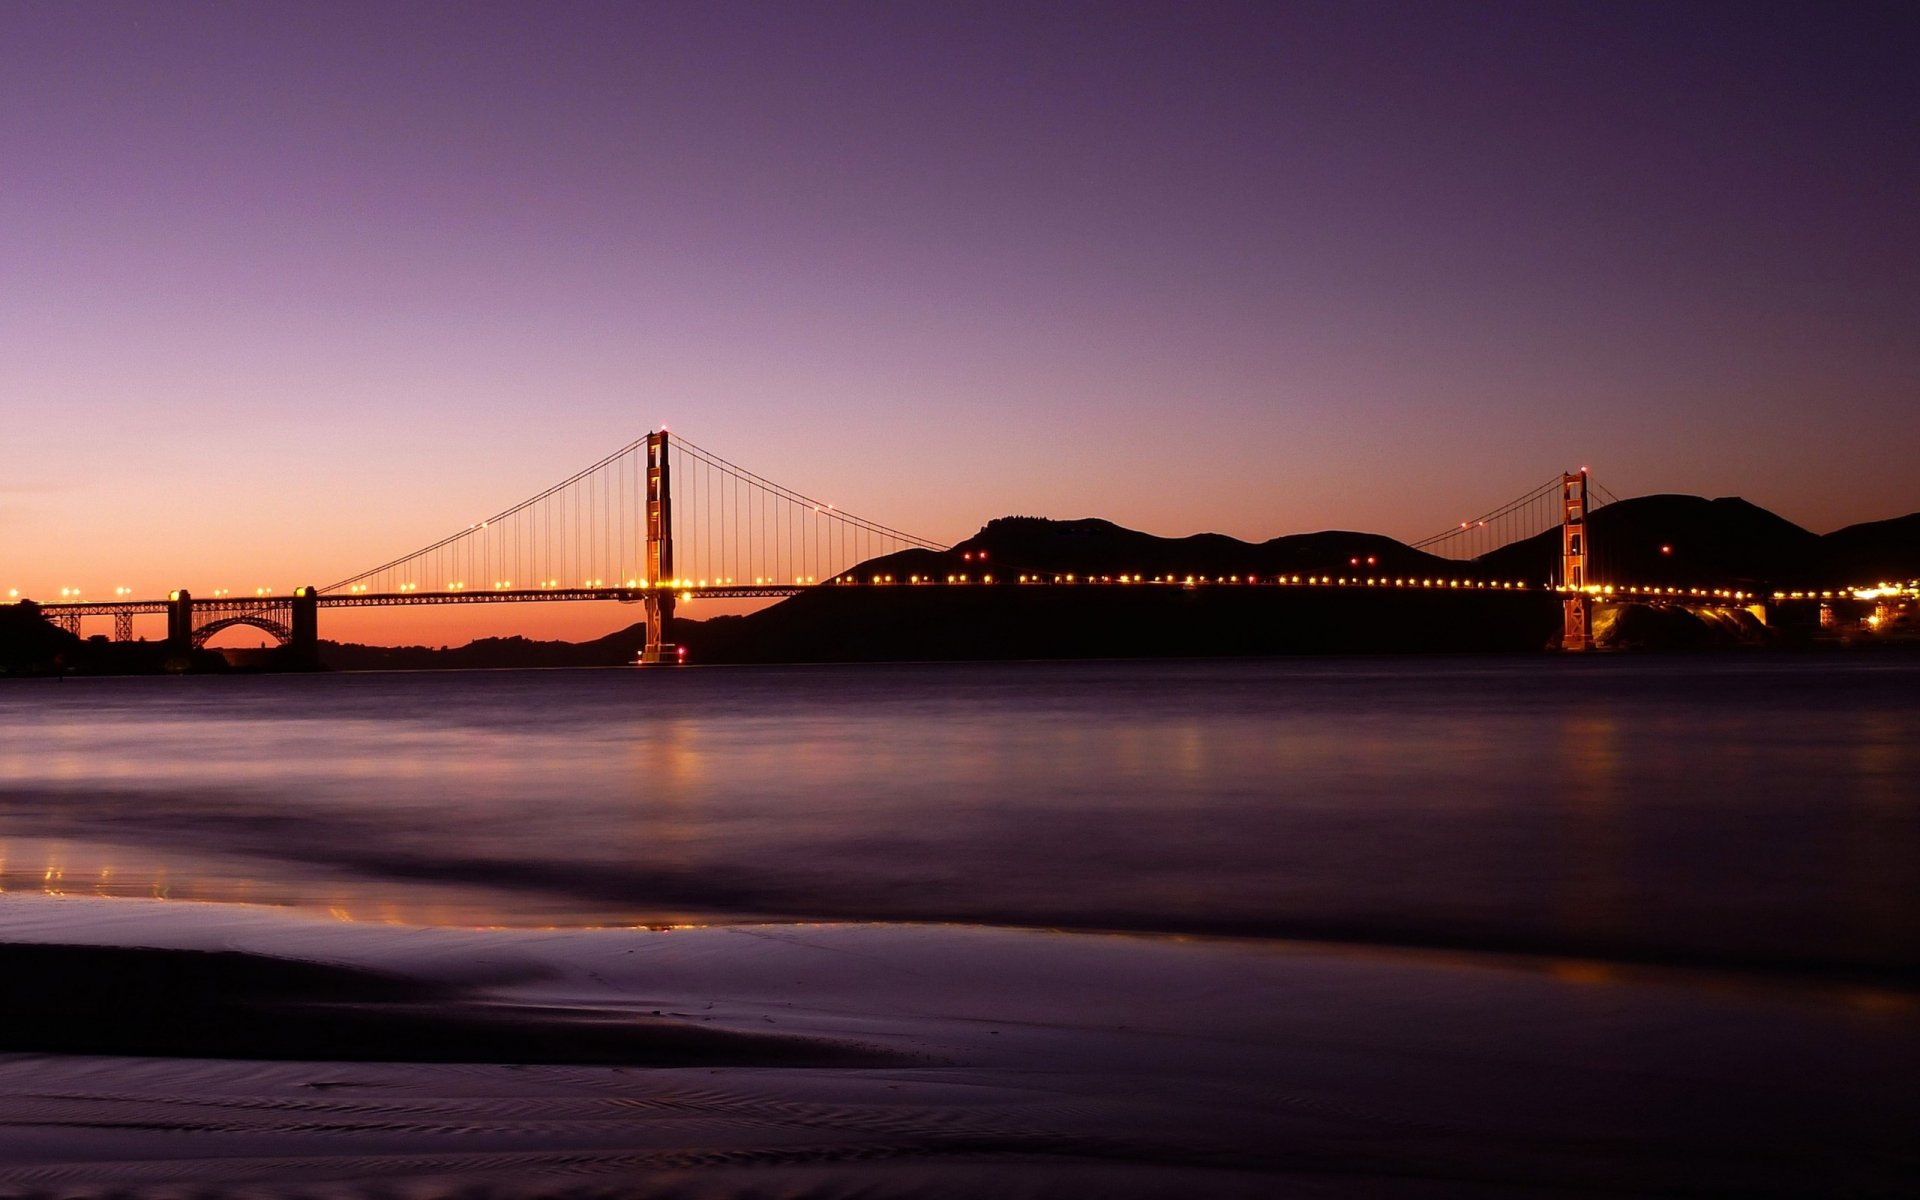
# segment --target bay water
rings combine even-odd
[[[1920,661],[1904,655],[1413,658],[750,667],[43,680],[0,682],[0,884],[5,890],[321,908],[344,920],[438,925],[583,926],[785,921],[947,922],[1435,947],[1911,982],[1920,968]]]

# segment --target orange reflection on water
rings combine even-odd
[[[1920,1008],[1920,998],[1913,994],[1875,988],[1856,988],[1845,992],[1845,999],[1849,1006],[1860,1012],[1876,1016],[1904,1016]]]
[[[1590,960],[1552,960],[1547,965],[1547,971],[1554,978],[1562,982],[1579,985],[1601,985],[1621,982],[1622,978],[1618,969],[1608,964]]]
[[[164,859],[139,849],[31,839],[0,840],[0,893],[9,894],[271,907],[323,914],[341,922],[374,922],[387,925],[501,929],[674,928],[714,923],[708,915],[682,911],[615,909],[582,912],[576,902],[552,906],[475,887],[317,876],[287,876],[269,881],[249,873],[243,860],[211,859],[185,863]]]

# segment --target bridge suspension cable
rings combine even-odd
[[[1564,515],[1561,495],[1562,477],[1557,475],[1536,488],[1481,515],[1411,543],[1412,548],[1460,562],[1476,561],[1514,543],[1522,542],[1562,525]],[[1594,509],[1617,500],[1609,490],[1589,476],[1586,483],[1595,500]],[[1598,556],[1591,556],[1592,575],[1599,578],[1602,564]]]
[[[647,549],[648,436],[641,437],[525,500],[418,549],[319,589],[324,594],[605,589],[726,586],[802,587],[827,582],[863,560],[911,548],[940,549],[942,544],[842,510],[750,471],[675,435],[669,441],[672,578],[649,579]]]
[[[859,563],[906,549],[944,550],[944,544],[864,518],[760,476],[676,435],[669,446],[673,476],[674,530],[676,575],[683,579],[729,581],[735,585],[762,582],[809,584],[828,581]]]

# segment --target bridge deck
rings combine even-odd
[[[611,601],[640,604],[648,595],[667,590],[684,599],[752,599],[779,598],[840,587],[893,588],[1016,586],[1131,587],[1236,587],[1435,590],[1561,590],[1524,582],[1460,578],[1297,576],[1161,577],[1157,578],[1031,574],[1001,579],[837,580],[808,584],[695,585],[670,588],[597,587],[343,593],[324,593],[312,598],[318,608],[361,608],[483,603]],[[1668,599],[1676,601],[1745,603],[1761,597],[1741,590],[1725,589],[1606,585],[1585,589],[1599,599]],[[39,608],[50,615],[103,616],[126,614],[165,614],[171,601],[144,599],[113,601],[71,601],[40,603]],[[194,596],[196,611],[266,612],[289,609],[296,600],[293,595],[235,596]]]

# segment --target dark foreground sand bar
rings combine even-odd
[[[474,931],[355,925],[242,907],[38,897],[1,897],[0,1196],[1105,1196],[1904,1195],[1919,1172],[1920,1006],[1901,989],[1799,985],[1761,977],[1628,971],[1595,963],[1407,954],[1261,943],[929,926],[739,926],[666,930]]]

